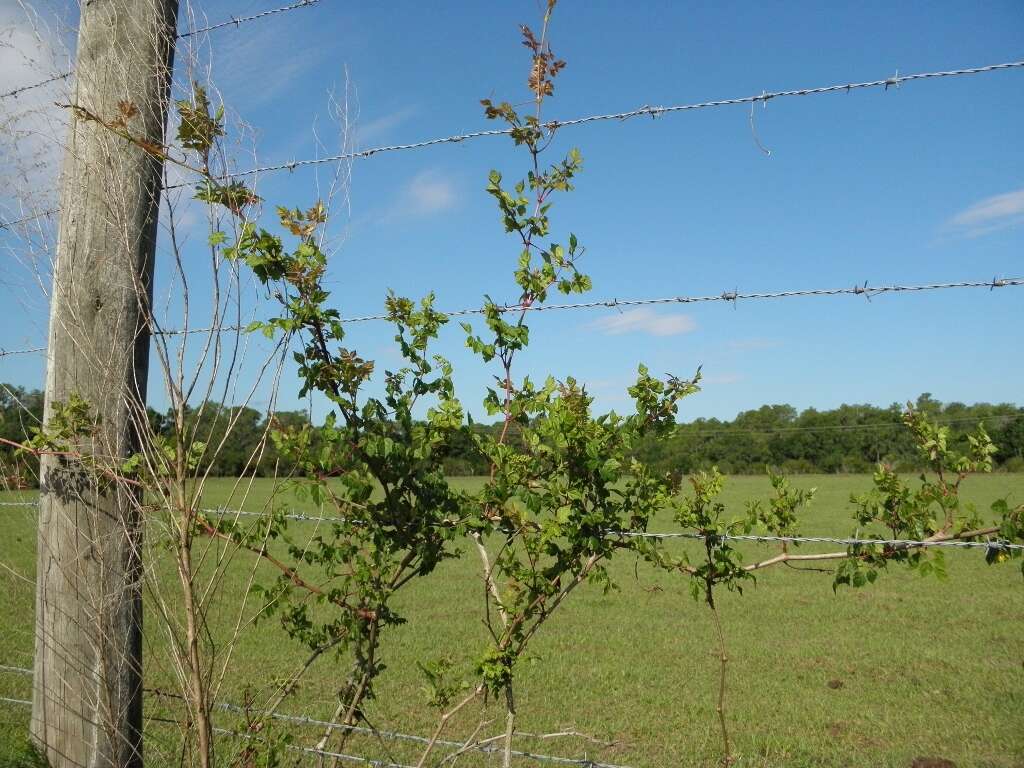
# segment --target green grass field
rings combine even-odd
[[[959,766],[1024,767],[1024,588],[1019,563],[988,567],[980,551],[947,552],[949,580],[941,581],[894,568],[869,589],[832,591],[830,575],[784,568],[767,569],[743,595],[722,593],[720,607],[729,647],[728,717],[740,766],[910,766],[917,757],[943,757]],[[706,607],[691,598],[685,580],[657,573],[624,557],[611,567],[620,589],[606,596],[591,586],[581,587],[539,634],[518,683],[519,728],[532,733],[574,729],[615,744],[606,748],[575,737],[539,742],[523,736],[517,748],[632,766],[717,766],[721,750],[714,710],[717,668],[713,632]],[[430,733],[437,715],[427,708],[416,661],[449,656],[466,671],[484,645],[478,563],[472,551],[404,592],[398,606],[410,623],[388,632],[381,651],[387,666],[367,714],[376,727],[416,734]],[[35,549],[35,511],[0,507],[0,562],[11,569],[0,570],[0,664],[31,666],[34,588],[32,584]],[[247,684],[256,689],[291,671],[304,655],[272,619],[245,632],[218,699],[240,702]],[[871,486],[868,476],[802,476],[793,483],[820,489],[800,528],[804,534],[847,535],[852,529],[848,496]],[[299,691],[280,711],[326,718],[347,665],[344,659],[321,659]],[[966,480],[963,494],[984,509],[999,496],[1024,499],[1024,475],[996,475]],[[0,703],[0,765],[10,764],[25,743],[27,708]],[[174,682],[161,658],[163,640],[154,617],[147,616],[147,685],[173,688]],[[416,760],[413,745],[364,739],[351,741],[346,751],[402,763]],[[172,729],[152,721],[146,726],[149,765],[176,764]],[[768,494],[766,478],[730,477],[723,499],[739,513],[744,500]],[[30,680],[0,671],[0,697],[28,698]],[[238,594],[251,569],[251,560],[237,558],[226,583]],[[217,480],[204,500],[211,505],[230,501],[230,483]],[[212,615],[215,636],[223,636],[235,619],[226,606]],[[244,504],[258,510],[272,486],[258,481]],[[459,765],[497,765],[494,757],[470,753]],[[480,720],[473,712],[451,731],[466,736]],[[296,728],[297,743],[314,744],[318,730]],[[484,716],[496,719],[486,732],[500,731],[500,712],[492,705]],[[147,717],[173,712],[150,699]],[[748,559],[770,550],[751,544]],[[291,762],[313,762],[292,752]],[[221,755],[237,744],[225,740]],[[224,714],[226,728],[237,722]]]

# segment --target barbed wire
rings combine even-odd
[[[0,358],[17,355],[40,353],[45,353],[48,347],[34,347],[36,348],[31,348],[11,350],[0,348]]]
[[[1024,551],[1024,544],[1016,544],[1001,540],[974,541],[953,539],[897,539],[813,536],[783,536],[748,534],[708,534],[696,532],[675,532],[661,533],[618,531],[610,531],[605,535],[610,538],[620,537],[631,538],[660,539],[682,538],[700,540],[744,541],[758,543],[826,543],[850,547],[871,546],[919,548],[946,547],[968,549],[990,549],[1008,551]],[[285,513],[282,518],[303,522],[352,523],[348,518],[328,516],[312,516],[299,513]],[[202,509],[202,513],[232,516],[267,518],[268,513],[233,509]]]
[[[205,27],[177,34],[178,39],[183,39],[200,34],[231,26],[237,26],[242,23],[253,21],[273,15],[314,5],[320,2],[320,0],[301,0],[288,5],[256,13],[248,16],[232,17],[228,20]]]
[[[303,747],[298,745],[286,744],[286,749],[322,757],[328,757],[335,760],[351,762],[374,766],[374,768],[415,768],[414,766],[398,763],[394,763],[384,760],[369,758],[310,747]],[[224,734],[247,739],[254,738],[249,734],[239,733],[220,728],[214,727],[214,731]]]
[[[645,106],[622,112],[586,116],[574,119],[549,121],[543,124],[549,131],[601,121],[622,121],[641,116],[657,117],[666,114],[735,105],[766,103],[772,99],[858,90],[876,87],[899,87],[900,83],[929,79],[971,75],[1024,67],[1024,60],[969,68],[900,75],[876,80],[817,87],[768,92],[743,97],[669,106]],[[302,167],[366,158],[383,153],[417,149],[493,136],[509,135],[513,130],[509,128],[480,130],[402,144],[386,145],[316,158],[288,161],[225,174],[225,178],[237,178],[283,170],[293,171]],[[182,182],[164,187],[169,190],[190,186],[192,182]],[[302,2],[285,7],[289,9],[311,4]],[[217,28],[232,25],[234,20],[213,26]],[[22,88],[18,92],[46,84],[40,83]],[[0,98],[17,94],[0,94]],[[283,10],[278,9],[263,15]],[[262,17],[258,13],[254,18]]]
[[[236,509],[224,509],[204,508],[196,511],[209,515],[250,517],[265,518],[269,516],[266,512],[259,512]],[[294,512],[281,515],[284,519],[303,522],[317,522],[338,523],[351,522],[344,518],[310,515]]]
[[[629,538],[664,539],[684,538],[698,540],[708,540],[743,541],[759,543],[823,543],[841,545],[849,547],[870,546],[920,548],[944,547],[1012,551],[1024,551],[1024,544],[1016,544],[1000,540],[972,541],[952,539],[919,540],[848,537],[804,536],[783,536],[748,534],[708,534],[696,532],[673,532],[663,533],[611,531],[605,535],[610,538],[621,537]],[[300,514],[284,514],[283,518],[292,520],[337,523],[352,522],[346,518],[326,516],[308,516]],[[240,510],[226,510],[208,509],[202,511],[208,513],[254,517],[268,517],[265,513]]]
[[[177,34],[177,39],[186,39],[193,36],[260,19],[273,15],[314,5],[320,2],[320,0],[298,0],[298,2],[246,16],[232,17],[227,20],[204,27],[187,31]],[[4,93],[0,93],[0,99],[16,97],[23,93],[69,77],[75,73],[73,68],[66,72],[57,74],[40,81],[19,87]]]
[[[999,539],[980,541],[952,539],[898,539],[814,536],[783,536],[748,534],[708,534],[696,532],[675,532],[657,533],[641,531],[610,531],[605,535],[611,538],[678,539],[740,541],[759,543],[823,543],[854,547],[880,546],[885,547],[923,548],[944,547],[966,549],[980,549],[1006,551],[1024,551],[1024,544],[1017,544]],[[315,516],[298,513],[286,513],[280,517],[301,522],[351,523],[351,519],[332,516]],[[205,508],[198,511],[208,514],[261,518],[269,518],[269,513],[234,509]],[[36,506],[34,502],[5,502],[1,506]]]
[[[55,208],[33,214],[28,215],[18,219],[9,221],[0,221],[0,229],[10,230],[12,227],[38,219],[59,213],[59,209]]]
[[[641,116],[657,117],[662,115],[725,106],[765,103],[773,99],[859,90],[880,87],[886,90],[910,81],[971,75],[1024,67],[1024,60],[970,68],[899,75],[876,80],[769,92],[742,97],[668,106],[645,106],[621,112],[586,116],[572,119],[547,121],[542,125],[550,131],[602,121],[622,121]],[[226,178],[236,178],[283,170],[292,171],[302,167],[367,158],[378,154],[417,149],[493,136],[511,135],[513,128],[475,131],[402,144],[387,145],[328,156],[278,163],[226,174]],[[171,189],[189,186],[188,181],[166,187]]]
[[[393,740],[406,741],[423,744],[435,744],[441,746],[460,749],[466,748],[466,743],[442,739],[432,740],[422,736],[361,726],[349,725],[302,716],[254,710],[247,710],[234,704],[218,703],[216,707],[222,710],[240,714],[268,715],[275,719],[302,725],[309,725],[332,729],[348,731]],[[582,766],[589,768],[624,768],[624,767],[596,762],[587,758],[568,758],[512,749],[511,755],[537,761]],[[505,748],[483,744],[469,746],[469,750],[485,753],[496,753],[503,752]]]
[[[728,291],[718,294],[699,296],[679,296],[620,300],[616,298],[583,302],[540,305],[506,304],[493,307],[500,313],[536,312],[601,308],[616,308],[668,304],[688,304],[723,301],[735,303],[740,300],[757,300],[814,296],[859,295],[869,299],[873,296],[891,293],[905,293],[964,288],[995,288],[1024,286],[1024,278],[986,280],[908,285],[869,286],[867,282],[847,288],[787,290],[783,291],[742,293],[735,291]],[[386,320],[390,318],[386,313],[343,318],[342,322],[351,323]],[[486,307],[455,310],[443,313],[450,317],[485,314],[492,309]]]
[[[993,290],[997,288],[1024,286],[1024,278],[996,279],[985,281],[969,281],[910,285],[894,285],[870,286],[867,282],[848,288],[786,290],[787,291],[740,293],[736,291],[727,291],[720,294],[632,299],[602,299],[586,302],[539,305],[507,304],[493,306],[494,310],[502,314],[507,313],[630,307],[667,304],[689,304],[724,301],[734,304],[740,300],[758,300],[815,296],[860,295],[868,299],[876,295],[910,293],[950,289],[985,288]],[[245,326],[231,325],[218,328],[201,328],[184,330],[172,329],[155,330],[154,335],[171,336],[220,332],[236,332],[244,330]],[[486,307],[468,308],[441,312],[449,317],[454,317],[487,314],[492,308]],[[373,314],[344,318],[340,321],[345,324],[389,320],[389,314]]]
[[[426,737],[407,733],[339,723],[309,717],[252,709],[225,702],[216,702],[211,706],[216,710],[248,716],[268,716],[274,719],[301,725],[322,727],[334,730],[342,730],[392,740],[406,741],[423,744],[433,744],[444,747],[467,749],[467,743],[441,739],[432,740]],[[626,768],[622,766],[597,762],[587,758],[572,758],[512,749],[511,755],[540,762],[580,766],[584,768]],[[309,753],[384,766],[393,764],[352,755],[340,755],[327,751],[296,746],[295,748]],[[483,744],[468,745],[468,750],[486,753],[503,752],[505,748]],[[0,664],[0,671],[6,671],[28,676],[35,675],[32,669]],[[218,732],[249,739],[250,735],[215,727]],[[172,694],[158,690],[149,690],[158,697],[179,698],[178,694]],[[32,704],[23,700],[10,700],[19,703]]]
[[[747,534],[742,535],[722,534],[707,534],[695,532],[678,532],[660,533],[617,531],[610,531],[605,536],[609,538],[618,537],[652,539],[668,539],[681,538],[699,540],[745,541],[759,543],[823,543],[841,545],[850,547],[870,546],[920,548],[943,547],[989,549],[1012,551],[1024,551],[1024,544],[1015,544],[1001,540],[991,541],[967,541],[947,539],[929,540],[886,539],[853,537],[849,538],[814,536],[782,536]],[[346,518],[325,516],[313,517],[296,514],[287,514],[282,517],[293,520],[338,523],[352,522]],[[267,517],[267,514],[240,510],[227,510],[224,514],[252,517]],[[205,510],[213,513],[218,510]]]
[[[375,768],[413,768],[413,766],[408,766],[375,759],[311,748],[288,744],[286,747],[291,750],[333,758],[343,761],[352,762],[375,766]],[[247,739],[255,738],[252,734],[239,733],[215,726],[210,729],[217,733]],[[0,702],[31,707],[33,703],[29,700],[0,696]]]
[[[69,77],[74,73],[73,69],[66,72],[54,75],[41,81],[19,87],[4,93],[0,93],[0,99],[4,99],[18,96],[22,93],[32,90]]]
[[[925,540],[827,537],[821,536],[784,536],[749,534],[709,534],[694,532],[672,532],[662,533],[621,531],[607,534],[614,537],[650,539],[655,540],[678,539],[737,541],[760,543],[792,543],[796,544],[811,543],[829,544],[850,547],[917,548],[949,547],[956,548],[973,548],[1000,551],[1024,551],[1024,544],[1016,544],[1001,540],[975,541],[948,539]]]

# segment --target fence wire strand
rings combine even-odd
[[[587,302],[561,303],[543,305],[505,304],[491,307],[467,308],[441,312],[449,317],[460,317],[485,314],[493,309],[502,314],[522,312],[548,312],[552,311],[634,307],[652,305],[679,304],[692,304],[714,302],[726,302],[734,304],[741,300],[763,300],[815,296],[830,296],[847,295],[862,296],[869,300],[874,296],[886,294],[900,294],[952,289],[985,288],[991,289],[1024,286],[1024,278],[996,278],[991,280],[936,283],[912,285],[893,285],[871,286],[866,282],[846,288],[788,290],[783,291],[742,293],[735,291],[726,291],[719,294],[629,299],[600,299]],[[218,328],[199,328],[186,330],[172,329],[156,329],[153,334],[169,336],[223,332],[237,332],[245,330],[245,326],[229,325]],[[390,315],[381,313],[340,318],[342,323],[347,324],[388,320]]]
[[[57,74],[37,82],[19,87],[4,93],[0,93],[0,99],[4,99],[18,96],[22,93],[32,90],[69,77],[73,74],[73,69],[69,71]]]
[[[889,294],[903,294],[951,289],[984,288],[992,289],[1024,286],[1024,278],[997,278],[986,281],[970,281],[906,285],[870,286],[867,282],[847,288],[790,290],[783,291],[742,293],[735,291],[726,291],[720,294],[631,299],[603,299],[585,302],[538,305],[511,304],[495,305],[493,309],[500,313],[533,312],[633,307],[651,305],[708,303],[721,301],[735,304],[741,300],[764,300],[816,296],[833,296],[844,295],[863,296],[869,300],[874,296]],[[176,329],[153,329],[153,335],[168,336],[236,332],[244,331],[246,326],[227,325],[219,327],[207,327],[184,330]],[[370,314],[342,318],[341,323],[348,324],[389,320],[388,314]],[[442,312],[449,317],[460,317],[486,314],[490,309],[486,307],[460,309]],[[0,358],[12,355],[46,353],[46,346],[25,349],[7,350],[0,348]]]
[[[278,720],[300,724],[347,731],[392,740],[408,741],[423,744],[433,743],[440,746],[458,749],[466,748],[466,743],[442,739],[431,741],[428,737],[360,726],[340,724],[308,717],[250,710],[250,714],[267,715]],[[582,766],[586,768],[622,768],[624,767],[596,762],[587,758],[569,758],[513,749],[511,755],[543,762]],[[484,744],[469,746],[468,750],[491,754],[503,752],[505,748]],[[220,709],[238,714],[246,714],[246,710],[236,705],[222,703],[214,705]]]
[[[270,16],[315,5],[321,0],[298,0],[298,2],[246,16],[232,17],[227,20],[204,27],[182,32],[177,35],[177,39],[184,39],[228,27],[236,27],[243,23],[254,21]],[[0,93],[0,99],[17,97],[22,93],[68,78],[74,74],[74,69],[57,74],[40,81],[22,86],[4,93]]]
[[[43,353],[47,352],[47,347],[34,347],[25,349],[7,350],[0,347],[0,358],[11,356],[28,354]]]
[[[232,17],[228,20],[205,27],[184,32],[178,35],[178,39],[185,39],[189,37],[232,26],[237,26],[243,23],[258,20],[270,16],[314,5],[320,2],[320,0],[300,0],[289,5],[267,10],[246,16]]]
[[[24,216],[18,219],[7,221],[0,221],[0,229],[9,230],[15,226],[59,213],[59,209],[51,209],[44,211]]]
[[[660,533],[624,531],[608,534],[613,537],[634,538],[657,540],[680,539],[736,541],[759,543],[792,543],[796,544],[813,543],[836,545],[855,548],[868,547],[899,548],[924,548],[945,547],[1002,551],[1024,551],[1024,544],[1016,544],[1000,540],[975,541],[948,539],[924,540],[900,539],[849,538],[816,536],[783,536],[748,534],[708,534],[696,532],[674,532]]]
[[[610,531],[605,535],[610,538],[636,538],[657,540],[678,539],[736,541],[759,543],[792,543],[796,544],[815,543],[835,544],[847,547],[941,548],[978,549],[1008,551],[1024,551],[1024,544],[1017,544],[999,539],[988,539],[981,541],[950,539],[897,539],[850,537],[806,536],[783,536],[748,534],[713,534],[694,532],[675,532],[657,533],[642,531]],[[298,513],[286,513],[280,516],[285,519],[301,522],[334,523],[343,524],[353,522],[347,518],[330,516],[315,516]],[[202,509],[203,514],[257,518],[269,518],[270,513],[233,509]],[[3,502],[0,506],[13,506],[27,507],[36,506],[36,502]]]
[[[882,86],[885,90],[912,81],[973,75],[1024,67],[1024,60],[1020,60],[977,67],[900,75],[868,81],[768,92],[742,97],[668,106],[644,106],[623,112],[593,115],[564,120],[549,120],[543,125],[550,131],[604,121],[623,121],[642,116],[655,118],[663,115],[726,106],[765,103],[773,99],[868,89]],[[240,178],[259,174],[286,170],[293,171],[299,168],[366,158],[385,153],[419,149],[446,144],[453,144],[485,137],[510,135],[512,128],[481,130],[401,144],[386,145],[316,158],[296,160],[256,167],[226,174],[225,178]],[[319,0],[307,0],[250,17],[256,18],[309,5]],[[43,82],[23,87],[10,93],[0,94],[1,99],[70,75],[70,72]],[[233,25],[249,18],[212,25],[208,30]],[[190,181],[166,186],[165,189],[177,189],[192,185]],[[194,34],[202,30],[197,30],[186,34]]]
[[[550,131],[604,121],[622,121],[644,116],[654,118],[668,114],[726,106],[765,103],[773,99],[859,90],[881,87],[886,90],[911,81],[972,75],[1024,67],[1024,60],[968,68],[900,75],[875,80],[816,87],[768,92],[742,97],[668,106],[645,106],[621,112],[586,116],[572,119],[547,121],[542,125]],[[322,157],[291,161],[257,167],[227,174],[227,178],[240,178],[257,174],[287,170],[291,171],[304,167],[367,158],[379,154],[417,149],[446,144],[452,144],[485,137],[511,135],[512,128],[482,130],[402,144],[387,145]],[[188,186],[187,181],[166,188],[170,189]]]
[[[467,743],[441,739],[433,740],[422,736],[361,726],[349,725],[303,716],[249,709],[231,703],[217,702],[212,705],[214,709],[234,714],[268,716],[274,719],[299,725],[323,727],[333,730],[342,730],[392,740],[399,740],[459,749],[467,749]],[[541,762],[580,766],[584,768],[626,768],[617,765],[598,762],[587,758],[571,758],[519,750],[511,750],[514,756]],[[323,750],[294,746],[294,749],[318,755],[385,767],[398,768],[408,768],[379,760]],[[480,744],[468,745],[468,750],[490,754],[503,752],[503,747]],[[4,671],[29,676],[34,674],[31,669],[0,664],[0,671]],[[217,732],[242,738],[252,738],[251,734],[241,733],[221,728],[213,728]],[[1,700],[30,705],[26,700],[0,698]],[[169,696],[165,691],[151,691],[156,696]]]
[[[870,286],[866,283],[847,288],[791,290],[771,292],[740,293],[736,291],[727,291],[720,294],[697,296],[679,296],[620,300],[616,298],[583,302],[540,305],[506,304],[495,307],[500,313],[533,312],[603,308],[616,308],[666,304],[689,304],[721,301],[734,303],[740,300],[757,300],[815,296],[857,295],[869,299],[873,296],[892,293],[907,293],[951,289],[974,288],[995,288],[1024,286],[1024,277],[983,281],[971,281],[907,285]],[[443,313],[450,317],[485,314],[490,310],[486,307],[455,310]],[[388,314],[377,314],[344,318],[343,322],[348,323],[387,320]]]

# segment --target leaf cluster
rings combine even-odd
[[[457,555],[456,536],[465,526],[465,495],[449,486],[443,473],[444,449],[461,426],[465,415],[454,393],[451,364],[429,349],[448,318],[433,308],[432,294],[418,303],[391,294],[385,304],[404,363],[400,369],[383,371],[383,396],[366,395],[366,386],[377,372],[374,363],[346,345],[342,318],[324,284],[328,260],[315,235],[328,219],[320,202],[307,209],[277,208],[280,226],[297,240],[287,247],[282,237],[244,221],[234,242],[216,238],[227,259],[246,264],[277,300],[280,314],[249,326],[249,330],[297,341],[293,355],[301,382],[299,396],[317,392],[333,407],[315,433],[309,423],[275,430],[272,435],[276,450],[296,467],[298,475],[290,485],[297,493],[336,510],[342,518],[309,540],[294,539],[284,514],[273,514],[256,529],[246,531],[227,519],[218,522],[218,532],[268,557],[267,540],[288,559],[275,583],[262,587],[267,614],[277,614],[288,633],[314,650],[330,646],[342,652],[354,647],[369,681],[383,668],[372,656],[379,630],[405,621],[389,605],[394,594],[413,579],[430,573],[443,559]],[[425,419],[413,413],[421,400],[428,400]]]
[[[881,526],[892,539],[925,540],[940,538],[958,538],[982,525],[981,516],[973,504],[963,501],[959,492],[962,481],[971,473],[992,471],[992,455],[997,450],[983,426],[967,436],[967,451],[958,450],[951,445],[948,427],[935,424],[921,411],[908,404],[903,418],[929,471],[920,474],[918,487],[912,488],[890,467],[880,464],[873,477],[874,488],[867,493],[851,496],[859,532]],[[875,581],[879,572],[892,562],[903,563],[923,575],[933,574],[942,579],[946,575],[944,555],[941,549],[893,545],[885,546],[872,544],[849,547],[850,557],[841,563],[835,575],[834,588],[844,585],[859,587]]]

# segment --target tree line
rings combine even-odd
[[[787,473],[870,473],[881,462],[903,472],[923,469],[920,453],[901,420],[901,406],[843,405],[831,410],[806,409],[801,412],[789,405],[768,405],[739,413],[732,421],[705,417],[677,425],[670,439],[646,440],[637,449],[637,457],[660,472],[690,473],[715,466],[727,474],[761,474],[768,468]],[[280,452],[273,440],[265,440],[269,428],[312,429],[311,450],[321,438],[304,411],[278,411],[270,417],[253,408],[210,405],[187,413],[196,438],[207,445],[205,464],[211,475],[229,477],[287,475],[299,471],[294,458]],[[1024,408],[1011,404],[940,402],[926,392],[915,401],[915,409],[949,428],[951,447],[965,450],[968,433],[983,423],[999,450],[994,459],[1003,471],[1024,471]],[[19,455],[12,443],[22,443],[43,420],[43,393],[8,384],[0,386],[0,472],[4,488],[35,487],[39,458],[29,455]],[[444,466],[449,476],[486,475],[490,462],[477,448],[476,437],[499,432],[502,424],[466,423],[445,448]],[[171,432],[170,415],[148,408],[150,425],[156,435]]]
[[[678,425],[672,437],[659,443],[650,440],[639,450],[643,459],[657,469],[687,473],[716,466],[725,473],[740,474],[764,473],[766,466],[785,473],[850,473],[871,472],[881,462],[901,472],[924,470],[924,462],[910,432],[904,427],[900,403],[885,407],[843,404],[832,410],[807,409],[799,412],[790,405],[769,405],[739,413],[733,420],[701,419]],[[967,450],[967,435],[982,423],[999,449],[995,457],[998,466],[1007,471],[1024,471],[1024,408],[1010,404],[987,404],[942,403],[926,393],[916,398],[915,410],[949,429],[950,448]]]

